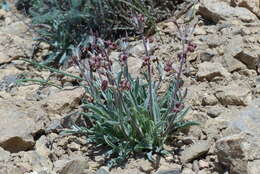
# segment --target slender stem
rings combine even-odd
[[[153,117],[154,115],[152,107],[153,106],[152,91],[152,84],[151,75],[151,71],[150,58],[147,46],[147,43],[143,34],[142,35],[142,39],[145,51],[145,54],[148,58],[149,56],[149,61],[147,67],[148,65],[148,78],[149,90],[148,88],[149,92],[149,108],[150,112],[152,115]]]

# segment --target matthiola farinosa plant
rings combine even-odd
[[[140,152],[146,152],[148,158],[152,160],[152,153],[165,153],[163,146],[167,138],[180,128],[198,124],[196,122],[188,121],[184,121],[183,118],[188,110],[184,103],[184,99],[188,91],[181,88],[181,77],[186,59],[189,53],[194,51],[196,47],[190,40],[194,26],[187,25],[181,26],[174,22],[177,26],[182,48],[178,55],[179,65],[178,69],[173,69],[172,61],[167,61],[163,66],[157,59],[153,59],[149,54],[149,40],[144,35],[144,30],[145,18],[141,15],[134,15],[132,21],[137,33],[141,35],[145,52],[143,59],[143,68],[147,70],[143,75],[144,78],[133,78],[128,70],[128,44],[127,37],[121,40],[118,45],[109,41],[105,41],[95,36],[89,37],[88,42],[79,44],[73,51],[73,55],[72,59],[81,71],[82,75],[86,82],[85,87],[87,95],[84,105],[86,112],[82,113],[91,124],[89,127],[82,127],[74,126],[72,132],[76,132],[85,133],[90,141],[100,145],[108,145],[110,150],[107,153],[108,157],[112,157],[108,165],[113,166],[122,162],[135,153]],[[157,95],[162,83],[164,73],[171,74],[172,78],[165,95]],[[108,54],[114,49],[120,49],[121,53],[116,61],[111,59]],[[113,65],[117,60],[120,66],[120,72],[113,70]],[[161,78],[155,80],[154,74],[156,68]]]

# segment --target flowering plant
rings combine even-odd
[[[81,71],[82,76],[86,82],[85,88],[87,93],[87,97],[84,106],[86,110],[83,114],[88,120],[91,125],[87,128],[74,126],[73,132],[77,132],[86,133],[90,141],[102,145],[108,145],[111,149],[107,152],[108,156],[116,157],[110,160],[109,166],[113,166],[123,161],[135,152],[146,152],[148,158],[152,160],[152,153],[165,153],[163,146],[167,137],[180,128],[198,124],[196,122],[188,121],[184,121],[183,118],[186,114],[188,110],[184,103],[184,99],[188,91],[181,88],[181,77],[185,61],[189,53],[194,51],[197,46],[190,41],[190,37],[194,28],[188,25],[181,27],[175,22],[178,29],[179,36],[182,46],[182,51],[178,54],[179,60],[179,68],[174,70],[172,64],[171,60],[166,61],[163,67],[159,60],[153,60],[149,54],[149,41],[144,35],[144,28],[145,18],[141,15],[135,15],[132,19],[133,25],[136,29],[137,33],[141,35],[145,52],[142,65],[147,71],[143,74],[145,78],[133,78],[128,70],[128,60],[129,56],[127,50],[128,44],[127,37],[121,40],[119,46],[110,41],[106,41],[94,36],[90,37],[87,42],[79,44],[79,46],[73,50],[73,55],[72,59]],[[161,86],[164,72],[172,75],[173,77],[166,93],[161,96],[157,94]],[[113,49],[120,49],[121,53],[117,60],[120,65],[120,71],[116,73],[113,69],[114,60],[110,59],[109,54]],[[159,80],[155,80],[152,72],[155,64],[160,76]]]

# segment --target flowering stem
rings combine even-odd
[[[147,46],[147,43],[145,38],[143,34],[142,35],[143,46],[144,45],[145,54],[149,59],[148,66],[147,64],[148,70],[148,78],[149,90],[148,88],[149,92],[149,108],[150,112],[152,115],[153,117],[154,115],[153,110],[152,105],[153,107],[152,92],[152,87],[151,72],[151,67],[149,54]]]

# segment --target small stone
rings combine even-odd
[[[199,163],[199,169],[209,168],[207,167],[209,167],[209,163],[203,160],[200,160]]]
[[[73,151],[79,151],[81,147],[80,145],[74,142],[73,142],[69,144],[68,145],[67,147],[71,149]]]
[[[84,173],[85,170],[89,168],[88,162],[86,160],[82,159],[76,159],[74,160],[73,160],[67,163],[62,169],[60,173],[61,174],[74,174],[78,173],[79,174]]]
[[[110,173],[107,168],[103,167],[98,170],[97,171],[95,174],[110,174]]]
[[[218,117],[222,112],[223,110],[224,109],[218,106],[209,106],[211,107],[207,107],[207,115],[211,117],[211,118],[215,118]]]
[[[192,170],[197,173],[199,170],[199,165],[197,160],[194,160],[192,164]]]
[[[181,174],[197,174],[195,172],[188,168],[184,168]]]
[[[4,161],[8,160],[10,156],[10,152],[6,151],[2,148],[0,146],[0,162],[3,161]]]
[[[158,174],[181,174],[181,170],[179,169],[175,169],[171,170],[161,170],[155,173]]]
[[[218,102],[217,98],[213,95],[210,95],[206,93],[203,97],[202,100],[202,105],[204,106],[209,105],[213,106],[211,105],[216,105]]]
[[[198,173],[196,174],[212,174],[212,172],[207,169],[205,169],[198,171]]]
[[[185,163],[189,162],[207,153],[210,147],[210,143],[207,141],[206,141],[203,140],[199,141],[195,143],[186,149],[181,153],[181,157],[180,157],[182,162]]]

